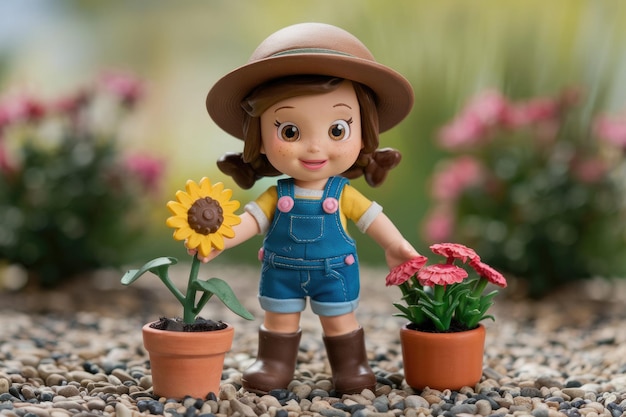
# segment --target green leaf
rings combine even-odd
[[[193,285],[195,289],[211,293],[215,295],[233,312],[243,318],[249,320],[253,320],[254,316],[241,304],[232,289],[227,282],[219,278],[209,278],[211,279],[195,281],[192,285]]]
[[[129,285],[136,281],[138,278],[147,272],[151,272],[158,276],[162,279],[167,273],[167,271],[170,265],[175,265],[178,261],[176,258],[168,257],[160,257],[150,261],[143,265],[140,269],[136,270],[130,270],[125,273],[121,279],[121,283],[124,285]]]

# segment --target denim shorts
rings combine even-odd
[[[321,260],[309,260],[289,259],[265,252],[261,276],[259,298],[261,306],[264,310],[279,313],[291,313],[304,311],[306,304],[306,297],[310,299],[312,311],[316,314],[322,316],[334,316],[346,314],[355,310],[358,305],[360,287],[358,262],[354,262],[353,255],[343,255]],[[344,260],[352,256],[350,264]]]

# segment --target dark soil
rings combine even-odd
[[[414,330],[425,332],[434,333],[449,333],[462,332],[472,330],[467,328],[467,327],[456,320],[453,319],[448,330],[446,331],[442,331],[436,328],[432,322],[427,322],[422,324],[418,326],[413,323],[408,324],[407,328]]]
[[[223,329],[227,327],[227,325],[221,321],[208,320],[198,316],[193,324],[186,323],[180,318],[169,318],[161,317],[159,320],[151,324],[149,327],[160,330],[184,332],[195,332],[214,331]]]

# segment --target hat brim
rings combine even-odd
[[[342,78],[361,83],[369,87],[375,93],[380,133],[393,127],[406,117],[412,108],[414,99],[413,90],[409,82],[402,75],[390,68],[374,61],[345,55],[321,53],[304,53],[266,58],[249,63],[232,71],[219,80],[207,94],[206,107],[211,117],[220,128],[237,138],[243,139],[243,125],[244,111],[241,106],[241,102],[255,87],[270,80],[293,75],[324,75]]]

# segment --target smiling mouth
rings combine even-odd
[[[327,161],[328,160],[299,160],[302,165],[302,166],[310,170],[317,170],[322,168],[326,165]]]

